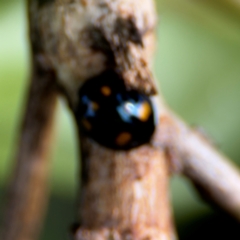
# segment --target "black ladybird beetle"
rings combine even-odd
[[[149,98],[145,95],[141,94],[134,90],[127,90],[122,79],[121,80],[115,72],[105,72],[99,76],[86,81],[79,91],[79,103],[75,112],[77,120],[82,130],[88,136],[96,141],[103,146],[114,149],[125,150],[133,148],[148,142],[153,134],[155,128],[153,107]]]

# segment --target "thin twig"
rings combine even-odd
[[[218,151],[215,148],[205,137],[195,130],[190,128],[181,120],[173,114],[166,108],[162,105],[162,113],[160,123],[160,131],[156,133],[156,139],[154,139],[154,146],[158,145],[165,148],[168,153],[172,166],[173,172],[184,175],[190,179],[204,199],[216,205],[227,212],[240,222],[240,173],[236,166],[228,159]]]
[[[44,72],[39,65],[35,63],[32,77],[23,124],[22,130],[20,138],[18,151],[16,157],[16,166],[14,171],[9,193],[6,211],[6,216],[1,239],[8,240],[18,239],[19,240],[30,240],[34,239],[38,236],[47,201],[47,197],[48,193],[47,182],[49,162],[47,156],[51,139],[50,135],[51,135],[52,124],[56,100],[56,91],[53,72]]]

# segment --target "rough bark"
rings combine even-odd
[[[78,100],[77,91],[85,81],[109,69],[113,69],[123,77],[125,83],[128,88],[136,89],[149,95],[156,93],[156,87],[153,80],[150,67],[155,44],[154,30],[156,22],[155,6],[152,0],[142,0],[140,5],[137,0],[117,0],[113,1],[101,0],[72,0],[74,1],[64,0],[45,1],[39,6],[39,0],[30,0],[30,7],[32,30],[32,43],[35,49],[40,49],[43,53],[44,60],[55,70],[59,85],[64,89],[70,103],[73,108],[77,105]]]
[[[123,78],[127,88],[137,90],[151,96],[157,92],[150,68],[155,43],[154,30],[156,22],[155,4],[150,0],[145,0],[140,3],[135,0],[126,0],[107,1],[103,0],[85,1],[46,1],[40,5],[40,1],[34,0],[30,2],[30,7],[34,48],[42,51],[44,60],[56,71],[58,83],[64,91],[73,113],[78,103],[78,91],[82,84],[90,78],[110,69],[115,71]],[[121,239],[129,238],[134,239],[174,239],[174,232],[171,220],[171,210],[168,195],[168,168],[165,156],[160,150],[147,145],[135,150],[122,152],[108,150],[94,142],[82,136],[82,165],[83,169],[81,175],[82,185],[80,191],[79,217],[80,227],[75,234],[76,239],[84,232],[86,239],[94,234],[94,238],[108,239],[107,235],[112,236],[112,232]]]
[[[172,222],[171,209],[169,199],[168,185],[169,179],[169,167],[164,153],[159,148],[155,148],[150,145],[145,145],[129,151],[118,151],[110,150],[100,146],[91,140],[86,138],[82,138],[82,164],[79,215],[80,226],[73,232],[76,240],[91,239],[147,239],[151,240],[176,239],[174,228]]]

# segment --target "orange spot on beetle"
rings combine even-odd
[[[126,132],[123,132],[119,134],[116,139],[116,144],[119,146],[123,146],[125,145],[131,140],[132,136],[130,133]]]
[[[148,102],[143,102],[140,107],[139,112],[139,119],[144,122],[148,120],[151,113],[152,112],[151,107]]]
[[[108,96],[110,96],[112,92],[110,87],[106,86],[103,86],[103,88],[102,86],[100,90],[103,95],[107,97]]]

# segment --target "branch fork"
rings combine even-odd
[[[3,240],[33,240],[37,238],[46,198],[47,161],[46,157],[48,141],[54,112],[57,87],[65,95],[73,112],[78,104],[78,90],[85,81],[106,71],[113,70],[121,76],[128,89],[134,89],[153,98],[157,109],[158,124],[154,135],[149,143],[127,151],[116,151],[102,147],[79,131],[81,155],[80,193],[77,214],[78,224],[71,233],[74,240],[170,240],[177,239],[172,217],[168,188],[169,179],[171,174],[182,174],[189,178],[204,197],[215,204],[240,221],[240,174],[236,167],[225,157],[218,152],[214,148],[206,139],[190,128],[167,107],[157,89],[151,71],[151,64],[155,43],[154,28],[156,24],[156,14],[153,0],[142,0],[141,4],[136,0],[72,0],[51,0],[47,1],[29,0],[30,37],[32,46],[33,71],[29,98],[16,161],[17,165],[11,187],[3,234]],[[41,209],[41,211],[28,211],[32,209]],[[45,87],[41,88],[43,82]]]

